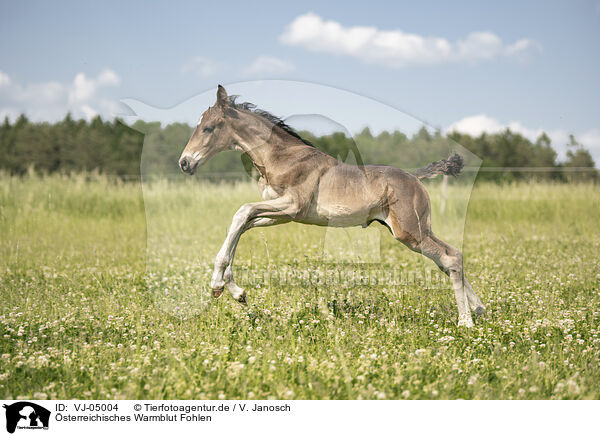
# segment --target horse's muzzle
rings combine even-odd
[[[183,156],[179,161],[179,165],[182,171],[188,174],[193,175],[198,165],[198,162],[188,156]]]

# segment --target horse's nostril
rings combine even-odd
[[[181,160],[180,165],[181,169],[185,171],[188,167],[188,165],[187,158],[186,160],[185,158]]]

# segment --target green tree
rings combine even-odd
[[[598,172],[595,168],[595,163],[589,151],[584,148],[582,144],[576,141],[575,137],[571,134],[569,137],[568,149],[566,154],[567,156],[567,160],[564,165],[565,169],[570,167],[571,171],[565,171],[565,176],[568,180],[577,182],[598,180]]]

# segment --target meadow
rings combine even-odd
[[[523,182],[510,184],[475,183],[471,196],[467,187],[452,182],[444,215],[439,212],[439,181],[430,184],[434,229],[453,243],[462,243],[466,273],[489,311],[470,329],[458,328],[455,302],[449,281],[427,261],[394,241],[382,225],[334,234],[323,228],[296,224],[251,230],[242,237],[236,256],[237,283],[246,288],[249,304],[243,307],[226,294],[213,301],[208,287],[213,261],[234,212],[242,203],[260,199],[252,182],[210,184],[194,178],[155,180],[143,185],[88,174],[75,176],[0,176],[0,397],[46,399],[450,399],[600,399],[600,228],[600,190],[594,185]],[[360,259],[365,242],[373,259]],[[336,242],[327,259],[328,238]],[[470,199],[468,208],[452,198]],[[346,244],[355,237],[359,249]]]

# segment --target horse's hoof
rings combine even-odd
[[[474,313],[476,317],[480,317],[486,314],[486,310],[485,306],[478,306],[474,311]]]
[[[245,292],[244,292],[238,297],[237,301],[241,304],[245,306],[247,306],[247,297]]]
[[[220,288],[216,288],[212,289],[212,296],[216,299],[217,299],[223,294],[224,290],[224,288],[222,287]]]
[[[475,325],[471,319],[459,319],[458,323],[458,327],[462,327],[471,328]]]

